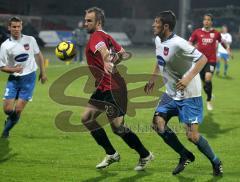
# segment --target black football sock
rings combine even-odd
[[[140,156],[140,158],[144,158],[148,156],[149,156],[150,153],[149,152],[144,146],[139,139],[136,134],[131,131],[130,129],[123,125],[122,125],[119,127],[114,129],[114,133],[122,138],[128,146],[136,151],[137,151]]]
[[[121,137],[129,147],[137,151],[140,156],[140,158],[146,158],[150,154],[149,152],[144,146],[139,139],[138,136],[129,129],[128,128],[128,132],[124,133],[124,135],[121,135]]]
[[[192,153],[186,149],[179,140],[175,133],[169,128],[167,126],[164,133],[162,133],[158,132],[158,135],[161,136],[165,143],[169,145],[173,150],[177,152],[180,156],[185,158],[189,156],[189,153]]]
[[[103,128],[99,128],[99,129],[92,131],[91,130],[91,134],[98,144],[99,145],[103,147],[106,153],[106,154],[111,155],[113,155],[116,151],[113,147],[108,138],[104,129]]]
[[[204,86],[204,90],[207,95],[207,101],[211,101],[212,95],[212,82],[210,81],[206,81]]]
[[[14,126],[19,120],[19,115],[14,111],[12,111],[12,112],[7,115],[9,115],[6,120],[4,129],[3,131],[4,133],[8,133]]]
[[[201,135],[197,143],[194,144],[197,145],[198,148],[210,161],[215,164],[219,164],[219,162],[220,162],[218,158],[214,153],[206,139],[203,137]]]

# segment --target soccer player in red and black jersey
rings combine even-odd
[[[195,44],[196,48],[206,56],[208,60],[207,64],[205,66],[200,73],[201,78],[204,83],[204,90],[207,95],[207,109],[211,111],[213,108],[211,101],[212,97],[212,78],[215,68],[217,59],[216,54],[217,48],[217,44],[220,43],[226,48],[229,49],[223,41],[222,43],[221,35],[219,32],[212,28],[213,22],[213,18],[212,14],[205,14],[203,17],[203,27],[201,28],[196,29],[192,34],[189,39],[190,44]]]
[[[136,151],[140,156],[139,162],[135,168],[138,171],[144,169],[147,163],[153,159],[153,155],[143,145],[135,133],[134,133],[124,125],[124,117],[127,107],[127,91],[125,82],[117,70],[113,63],[118,59],[118,55],[125,52],[125,51],[112,37],[102,30],[105,20],[104,11],[96,6],[87,10],[85,16],[85,27],[90,35],[90,37],[85,50],[88,65],[92,74],[96,80],[95,84],[96,90],[92,95],[82,117],[82,122],[91,133],[91,134],[98,144],[103,147],[107,155],[106,156],[103,161],[96,166],[98,169],[107,167],[114,162],[118,162],[120,160],[120,156],[110,142],[104,129],[100,126],[96,120],[99,115],[105,111],[112,129],[115,134],[121,137],[128,146]]]

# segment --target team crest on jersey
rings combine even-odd
[[[213,38],[215,37],[215,34],[214,33],[210,33],[210,37]]]
[[[168,47],[164,47],[164,51],[163,52],[165,56],[167,56],[169,52],[169,48]]]
[[[24,44],[24,46],[25,50],[29,50],[30,47],[29,44]]]

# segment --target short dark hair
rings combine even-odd
[[[12,22],[22,22],[22,19],[21,18],[17,16],[14,16],[10,18],[8,22],[9,27],[10,26]]]
[[[105,15],[104,10],[101,9],[97,7],[93,7],[88,9],[87,8],[86,13],[89,13],[94,12],[96,17],[96,21],[99,21],[100,22],[102,26],[104,26],[105,20]]]
[[[156,17],[160,18],[161,21],[163,25],[166,24],[170,25],[169,26],[169,28],[172,32],[174,30],[176,23],[176,17],[174,13],[170,10],[166,10],[168,11],[164,11],[160,12],[158,16]]]
[[[213,20],[213,14],[209,13],[205,13],[203,17],[204,18],[206,16],[210,17],[212,22]]]

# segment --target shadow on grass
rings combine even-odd
[[[18,154],[10,154],[11,149],[9,147],[9,143],[8,139],[6,139],[0,138],[0,164],[5,162],[12,158],[13,157],[17,155]]]
[[[29,134],[23,134],[22,137],[28,139],[32,140],[33,139],[43,140],[56,139],[69,139],[70,137],[66,135],[66,136],[51,135],[43,135]]]
[[[131,181],[132,182],[138,181],[140,179],[146,176],[148,176],[152,175],[152,172],[144,171],[140,171],[138,172],[134,175],[132,176],[128,176],[124,178],[119,179],[118,181],[121,182]]]
[[[221,75],[217,75],[217,78],[222,79],[229,80],[233,80],[234,78],[230,76],[226,75],[226,76]]]
[[[110,172],[106,170],[102,169],[103,170],[98,170],[98,172],[100,175],[101,176],[94,177],[80,181],[83,182],[91,182],[106,181],[110,181],[112,180],[107,180],[107,178],[112,177],[118,175],[118,173],[116,172]]]
[[[209,113],[204,117],[203,122],[200,126],[200,132],[207,135],[205,136],[208,138],[217,138],[218,136],[218,135],[227,133],[234,129],[237,129],[237,127],[231,127],[223,129],[222,130],[220,124],[216,123],[213,118],[213,114],[211,113]]]
[[[186,177],[185,177],[181,175],[176,175],[175,177],[177,178],[179,182],[191,182],[195,181],[194,178]]]
[[[224,178],[220,176],[213,176],[212,178],[207,181],[208,182],[216,182]]]

